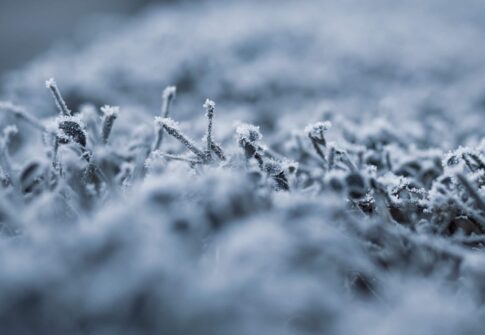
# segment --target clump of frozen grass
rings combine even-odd
[[[15,132],[13,127],[6,127],[0,142],[1,187],[0,230],[4,236],[27,235],[40,251],[46,242],[34,232],[45,228],[56,252],[45,253],[45,259],[63,264],[74,262],[69,268],[84,274],[91,273],[93,267],[108,278],[118,271],[122,277],[130,272],[134,281],[129,288],[120,282],[118,289],[126,290],[124,297],[104,295],[106,288],[94,285],[91,292],[81,282],[70,283],[75,287],[106,300],[103,306],[84,306],[87,311],[102,310],[115,323],[132,317],[131,312],[117,309],[119,299],[130,306],[140,306],[140,292],[173,297],[165,282],[153,281],[153,274],[171,278],[180,276],[184,294],[201,294],[200,299],[216,314],[220,313],[207,296],[213,297],[214,291],[206,286],[222,289],[213,279],[218,275],[231,279],[227,287],[239,302],[245,300],[248,282],[250,298],[257,299],[262,293],[264,302],[279,306],[266,288],[268,270],[278,296],[303,280],[316,281],[308,287],[308,297],[334,290],[339,297],[338,314],[356,301],[378,306],[390,298],[386,289],[395,283],[390,277],[412,272],[419,276],[430,276],[439,281],[462,279],[469,285],[467,294],[485,296],[478,288],[480,276],[476,269],[463,273],[459,265],[467,259],[471,248],[483,248],[485,244],[485,202],[483,198],[485,183],[485,167],[482,147],[460,149],[445,156],[441,152],[421,150],[386,132],[363,131],[360,137],[343,136],[337,143],[327,141],[330,122],[319,122],[309,125],[295,145],[284,145],[295,138],[282,136],[276,141],[270,136],[264,138],[258,125],[240,124],[235,129],[237,146],[223,138],[224,150],[214,139],[216,104],[208,98],[203,105],[208,122],[202,145],[184,134],[179,124],[169,116],[169,107],[175,95],[175,88],[166,88],[162,100],[162,115],[154,118],[155,131],[125,127],[125,133],[111,131],[119,113],[119,107],[101,106],[102,118],[89,127],[84,126],[83,115],[71,115],[55,83],[49,85],[60,113],[50,128],[20,107],[5,103],[0,106],[18,119],[35,126],[54,141],[45,141],[47,156],[19,164],[9,154],[7,144]],[[309,318],[293,323],[299,331],[314,324],[312,302],[303,298],[302,306],[294,305],[273,312],[287,320],[297,313]],[[182,155],[172,153],[173,143],[166,143],[163,152],[160,148],[163,131],[178,141],[188,152]],[[80,301],[57,290],[39,288],[43,293],[69,305]],[[11,306],[24,306],[18,292],[7,299]],[[149,309],[163,315],[159,299],[155,297]],[[55,271],[38,270],[50,280],[60,280]],[[45,227],[33,229],[27,222],[48,221]],[[233,307],[233,299],[221,293],[220,298]],[[16,217],[7,208],[25,208]],[[73,313],[71,322],[78,324],[82,318]],[[26,287],[39,287],[28,278]],[[73,257],[62,258],[67,249]],[[187,270],[181,270],[180,263],[187,264]],[[48,314],[52,305],[46,302]],[[1,274],[0,282],[9,274]],[[197,284],[191,278],[201,278]],[[178,308],[173,311],[180,318]]]
[[[283,168],[286,161],[277,157],[261,145],[260,141],[263,137],[259,130],[259,127],[249,124],[239,124],[236,129],[237,139],[240,146],[243,150],[247,161],[254,159],[257,163],[259,169],[274,180],[276,186],[275,188],[280,190],[289,190],[289,184],[287,174],[287,170]]]
[[[228,161],[226,168],[245,167],[249,174],[254,163],[262,176],[267,177],[273,190],[294,190],[311,191],[317,194],[333,190],[345,196],[350,205],[366,215],[382,215],[384,209],[397,223],[432,226],[441,234],[455,234],[455,220],[468,220],[472,226],[476,226],[475,232],[482,232],[485,221],[485,202],[482,198],[482,188],[485,184],[485,164],[482,158],[483,153],[476,149],[462,148],[448,155],[443,161],[444,169],[437,163],[439,157],[433,152],[423,152],[418,160],[407,159],[400,161],[386,146],[394,142],[401,152],[408,150],[397,136],[384,135],[380,136],[371,135],[354,138],[340,146],[327,142],[326,133],[331,127],[330,122],[317,122],[306,127],[307,141],[314,153],[305,149],[307,145],[300,139],[297,156],[302,160],[294,162],[262,143],[263,137],[258,126],[241,123],[235,130],[238,144],[244,154],[246,164],[238,164],[236,155],[227,158],[221,146],[214,141],[213,132],[216,103],[208,98],[203,105],[206,112],[207,124],[204,147],[200,146],[181,131],[179,124],[169,117],[155,116],[155,141],[150,144],[143,137],[125,147],[129,150],[117,147],[101,149],[96,142],[90,143],[88,134],[80,117],[72,116],[53,79],[45,84],[51,91],[59,111],[55,126],[51,129],[21,108],[8,103],[2,103],[0,107],[48,134],[55,135],[50,154],[55,173],[46,180],[64,178],[69,171],[63,168],[58,153],[60,145],[72,144],[73,151],[80,150],[80,157],[86,161],[86,166],[80,166],[82,188],[96,188],[96,196],[109,196],[119,185],[120,179],[126,185],[143,179],[147,172],[147,165],[155,166],[154,160],[161,157],[170,160],[187,162],[193,168],[202,165],[211,165],[219,161]],[[105,106],[100,108],[103,115],[99,128],[103,145],[107,143],[119,111],[118,107]],[[158,150],[163,130],[183,145],[192,155],[179,155]],[[175,87],[167,87],[162,94],[162,114],[168,116],[171,102],[175,96]],[[2,172],[4,176],[15,175],[6,148],[3,144]],[[463,171],[455,171],[456,166],[462,166]],[[164,168],[156,170],[163,175]],[[122,166],[132,166],[128,170]]]
[[[258,164],[262,165],[262,160],[261,155],[258,151],[260,147],[258,143],[262,138],[262,134],[260,132],[259,127],[249,124],[242,124],[237,126],[236,131],[237,136],[239,145],[243,148],[246,158],[246,159],[255,158],[258,162]]]
[[[206,150],[199,148],[194,141],[187,137],[180,129],[179,124],[170,118],[155,117],[155,124],[156,134],[155,145],[152,145],[152,148],[157,148],[159,145],[159,140],[162,129],[181,143],[196,156],[195,159],[189,159],[185,157],[163,153],[160,154],[169,159],[180,160],[186,161],[192,164],[205,164],[212,163],[213,161],[212,153],[215,153],[219,160],[224,161],[226,158],[224,153],[220,145],[214,142],[212,138],[213,121],[215,106],[215,102],[207,99],[203,106],[206,110],[206,116],[208,121],[207,125],[206,142]]]
[[[484,274],[483,255],[484,235],[477,220],[483,214],[466,185],[483,197],[483,169],[470,155],[457,155],[458,166],[441,165],[442,151],[462,144],[480,157],[485,147],[480,143],[483,99],[481,60],[464,52],[482,34],[478,20],[453,20],[478,5],[465,6],[445,20],[441,19],[461,4],[443,6],[439,16],[428,20],[428,2],[411,29],[384,29],[381,35],[371,22],[399,26],[416,11],[416,0],[398,6],[381,1],[377,12],[362,2],[292,2],[278,2],[278,14],[269,26],[266,15],[274,10],[274,3],[243,1],[195,9],[151,11],[143,23],[135,22],[118,38],[112,34],[87,52],[53,55],[32,65],[17,82],[18,97],[9,97],[37,116],[51,113],[44,89],[33,85],[46,70],[54,68],[67,79],[58,88],[70,87],[73,99],[66,104],[77,115],[76,103],[83,99],[122,105],[126,110],[116,123],[107,145],[102,145],[99,110],[86,125],[87,147],[101,176],[86,186],[81,175],[87,163],[80,157],[74,141],[60,147],[59,157],[64,173],[54,175],[55,183],[38,196],[36,187],[43,187],[48,178],[32,187],[45,161],[36,131],[10,115],[3,125],[17,123],[20,133],[9,146],[13,171],[28,194],[15,195],[10,185],[0,190],[0,285],[2,292],[0,333],[86,333],[261,334],[445,333],[481,334],[483,329]],[[173,107],[169,115],[148,109],[147,92],[154,92],[160,78],[169,78],[180,85],[185,132],[203,152],[207,151],[205,124],[199,99],[209,93],[221,100],[216,107],[228,105],[227,115],[215,115],[213,137],[220,141],[227,159],[221,164],[198,164],[163,159],[151,146],[154,139],[152,124],[142,117],[153,114],[182,121]],[[231,141],[230,114],[261,127],[264,137],[253,144],[264,164],[261,170],[255,158],[245,159],[244,148]],[[323,133],[326,144],[316,143],[330,164],[324,162],[311,138],[297,127],[311,120],[332,120],[333,128]],[[287,192],[276,192],[276,177],[287,157],[299,163]],[[196,155],[160,128],[164,137],[162,153],[199,161]],[[449,37],[459,21],[459,43],[420,43],[435,40],[436,30]],[[332,111],[313,108],[323,95],[336,101]],[[374,108],[382,98],[393,103],[384,105],[387,123],[379,121]],[[458,59],[457,67],[435,60]],[[277,32],[281,37],[275,44],[266,40]],[[423,95],[432,106],[422,110]],[[294,20],[297,9],[305,20]],[[184,21],[199,29],[184,29]],[[362,36],[372,36],[364,46]],[[329,23],[315,30],[319,21]],[[26,162],[34,157],[40,164]]]

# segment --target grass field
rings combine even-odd
[[[3,77],[0,104],[0,334],[482,334],[485,326],[485,127],[485,4],[470,0],[458,3],[407,1],[249,1],[177,2],[151,7],[110,31],[95,35],[83,48],[66,45],[53,48],[23,68]]]

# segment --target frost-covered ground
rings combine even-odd
[[[485,140],[485,3],[471,0],[457,2],[429,1],[249,1],[180,2],[153,8],[119,26],[117,30],[96,37],[82,49],[57,48],[2,81],[0,124],[4,132],[0,144],[0,334],[482,334],[485,327]],[[70,111],[62,105],[59,89]],[[87,35],[97,30],[86,26]]]

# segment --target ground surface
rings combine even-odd
[[[294,1],[234,1],[172,4],[149,10],[79,49],[57,48],[4,80],[1,98],[14,104],[0,103],[2,127],[15,123],[19,133],[6,132],[2,140],[0,221],[3,234],[0,244],[0,328],[8,334],[51,333],[88,334],[141,333],[194,334],[481,334],[484,328],[485,260],[483,249],[485,226],[485,141],[485,46],[484,6],[479,0],[454,3],[407,1],[399,3],[384,1]],[[216,101],[213,136],[224,152],[224,160],[214,147],[207,152],[206,107],[201,107],[207,97]],[[44,82],[53,76],[74,116],[56,117],[59,112]],[[169,114],[181,124],[153,117],[160,116],[161,93],[167,84],[177,86],[177,93]],[[102,119],[117,114],[106,145],[100,137]],[[182,132],[194,138],[200,151],[191,150],[175,139]],[[25,122],[25,112],[40,119],[44,132]],[[158,151],[152,149],[157,135],[164,126],[163,142]],[[104,104],[121,106],[119,112],[112,108],[98,110]],[[174,160],[165,154],[179,155],[190,162]]]

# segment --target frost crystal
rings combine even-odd
[[[54,78],[51,78],[47,80],[46,79],[45,84],[46,88],[50,89],[54,87],[56,87],[56,83]]]
[[[105,105],[100,108],[104,115],[108,117],[116,117],[120,114],[119,113],[120,108],[117,106],[113,106]]]
[[[260,133],[259,126],[255,126],[250,124],[241,124],[236,128],[236,132],[239,137],[240,140],[245,140],[251,143],[256,142],[262,139],[262,134]]]
[[[320,144],[325,145],[326,143],[325,139],[324,134],[327,130],[331,128],[331,123],[328,121],[324,122],[318,122],[313,124],[309,124],[305,129],[305,133],[307,133],[310,138]]]
[[[175,98],[176,94],[176,87],[174,86],[167,86],[164,90],[162,94],[162,98],[165,99],[170,99]]]
[[[207,109],[208,110],[212,110],[214,109],[216,104],[215,103],[215,102],[209,99],[206,99],[203,105],[203,107]]]
[[[164,126],[175,129],[179,129],[179,123],[170,118],[165,118],[157,116],[156,116],[154,120],[155,125]]]

